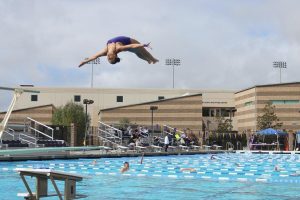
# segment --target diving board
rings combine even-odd
[[[38,200],[43,197],[58,196],[59,200],[67,199],[73,199],[84,198],[87,196],[83,195],[76,194],[76,182],[81,181],[87,177],[80,175],[60,171],[56,171],[49,169],[35,169],[21,168],[17,168],[17,170],[28,192],[29,193],[19,193],[18,196],[22,196],[26,199],[33,200]],[[31,189],[25,177],[27,176],[36,178],[36,190],[34,194]],[[61,193],[55,181],[64,181],[64,194]],[[50,180],[54,188],[56,193],[52,194],[48,194],[48,180]]]
[[[2,135],[6,127],[10,116],[16,103],[18,99],[21,95],[21,94],[25,92],[32,93],[40,93],[40,92],[35,90],[31,90],[19,88],[1,87],[0,85],[0,90],[5,90],[14,91],[13,99],[12,100],[10,106],[9,106],[5,116],[4,117],[4,118],[0,124],[0,140],[2,137]]]

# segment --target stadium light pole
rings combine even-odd
[[[94,73],[93,66],[95,64],[100,64],[100,58],[99,57],[97,58],[96,59],[89,62],[86,64],[92,64],[92,68],[91,79],[91,88],[93,88],[94,77]],[[88,59],[87,57],[86,59]]]
[[[174,68],[176,66],[180,66],[181,64],[181,60],[180,59],[176,59],[172,58],[173,59],[166,59],[166,61],[165,65],[170,66],[172,66],[173,68],[173,90],[174,88],[174,75],[175,77],[174,72]]]
[[[83,104],[87,105],[86,106],[86,110],[85,108],[86,111],[85,120],[85,133],[84,142],[84,146],[86,146],[86,140],[88,128],[88,119],[87,106],[94,103],[94,101],[89,99],[85,99],[83,100]]]
[[[287,66],[286,62],[280,61],[277,61],[273,62],[273,67],[275,68],[279,68],[280,70],[280,84],[281,82],[281,69],[283,68],[287,68]]]

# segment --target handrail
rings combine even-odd
[[[237,146],[236,145],[237,150],[242,150],[242,143],[239,141],[236,142]],[[240,148],[239,149],[239,147],[240,147]]]
[[[172,127],[167,125],[163,125],[163,131],[164,133],[168,133],[169,135],[169,132],[165,131],[165,127],[169,129],[170,129],[174,130],[175,128]],[[184,134],[184,132],[180,130],[176,129],[177,133],[178,132],[182,134]]]
[[[117,146],[119,146],[121,145],[114,142],[103,137],[98,135],[98,137],[104,140],[106,140],[106,141],[111,143]]]
[[[98,136],[100,136],[100,134],[105,134],[105,136],[103,137],[101,136],[102,140],[103,138],[108,136],[113,138],[114,142],[115,142],[117,142],[114,140],[120,140],[120,144],[117,145],[122,145],[123,132],[120,130],[112,126],[106,124],[100,121],[97,122],[99,122],[98,131]],[[115,134],[108,131],[106,130],[108,129],[112,129],[110,130],[116,131],[117,135],[117,137]],[[111,142],[113,142],[113,141],[108,140],[110,139],[104,138],[107,140]]]
[[[234,145],[230,142],[227,142],[226,145],[226,150],[228,150],[230,148],[234,149]]]
[[[52,140],[54,139],[54,129],[44,124],[33,119],[29,117],[26,117],[27,121],[28,119],[30,124],[27,125],[28,126],[27,128],[39,133],[40,134],[49,138]],[[36,124],[40,125],[51,131],[51,136],[50,136],[47,134],[38,130],[37,128],[36,130]],[[31,122],[35,123],[34,124],[34,128],[32,125],[31,127]],[[26,119],[25,121],[25,126],[26,126]]]
[[[29,117],[26,118],[38,124],[47,128],[51,130],[55,130],[54,129],[44,124],[42,124],[42,123],[35,120]]]
[[[8,129],[3,131],[3,132],[13,137],[13,141],[15,138],[15,130],[14,130],[10,128],[6,128]],[[11,134],[11,132],[12,132],[12,133]],[[2,139],[1,140],[2,142]]]
[[[98,130],[103,132],[113,137],[114,138],[121,139],[123,139],[119,137],[114,135],[115,134],[112,134],[105,130],[103,130],[99,128],[98,129]]]
[[[30,127],[28,127],[28,128],[41,134],[53,140],[54,139],[50,136],[34,128]]]
[[[19,138],[20,141],[26,141],[28,143],[35,144],[36,146],[37,139],[34,137],[26,135],[27,134],[20,133],[19,136],[21,135],[32,139],[36,142],[34,143],[32,142],[20,137]]]
[[[113,129],[119,132],[123,132],[122,131],[112,126],[106,124],[100,121],[98,122],[103,125]]]

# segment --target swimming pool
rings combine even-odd
[[[38,161],[6,162],[0,162],[0,189],[1,199],[19,199],[16,195],[19,192],[25,192],[25,188],[18,175],[15,171],[16,168],[47,168],[82,174],[91,177],[79,183],[77,189],[78,193],[88,195],[88,199],[181,199],[300,199],[299,188],[300,176],[290,176],[300,171],[300,155],[264,154],[221,154],[215,155],[216,159],[211,160],[211,155],[207,154],[201,155],[177,156],[149,157],[145,157],[142,164],[140,164],[141,157],[119,158],[107,158],[97,159],[97,163],[93,165],[91,159]],[[122,174],[118,171],[126,160],[130,163],[130,170]],[[181,171],[180,168],[194,168],[196,172]],[[274,171],[275,166],[279,167],[279,171]],[[29,180],[30,184],[34,184],[34,179]]]

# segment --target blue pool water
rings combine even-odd
[[[91,177],[78,183],[77,189],[78,193],[88,195],[88,199],[182,199],[245,199],[249,200],[254,199],[300,199],[299,187],[300,181],[300,176],[290,176],[293,174],[300,173],[300,155],[238,154],[217,154],[215,160],[211,160],[211,155],[208,154],[204,155],[176,156],[152,157],[145,157],[142,164],[140,164],[141,157],[121,158],[108,158],[96,159],[97,163],[93,166],[92,159],[66,160],[36,161],[8,162],[0,162],[0,199],[23,199],[15,195],[26,190],[16,171],[16,168],[47,168],[74,173],[82,174]],[[122,174],[120,173],[120,169],[125,161],[130,162],[130,170]],[[196,172],[182,172],[180,168],[194,168]],[[28,178],[29,183],[34,187],[34,179]],[[276,165],[279,171],[273,171]],[[49,191],[55,191],[51,186]],[[61,182],[58,186],[62,186]]]

